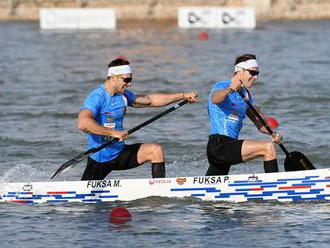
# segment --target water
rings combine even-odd
[[[329,21],[262,23],[255,31],[209,31],[210,41],[200,41],[197,37],[200,30],[179,30],[172,25],[134,26],[122,26],[117,32],[40,32],[37,23],[0,23],[0,149],[0,181],[47,181],[59,165],[85,149],[86,141],[84,135],[76,129],[76,117],[82,102],[90,90],[103,82],[107,65],[114,56],[123,55],[129,58],[135,72],[131,90],[137,93],[197,91],[200,96],[200,103],[193,105],[187,105],[166,116],[161,120],[135,133],[127,143],[144,142],[159,142],[165,145],[168,176],[185,176],[204,175],[207,168],[205,149],[209,130],[206,106],[207,94],[215,81],[229,78],[232,71],[234,58],[243,53],[256,53],[261,67],[260,79],[253,88],[256,103],[269,115],[274,117],[281,123],[280,130],[284,133],[287,149],[304,152],[318,168],[326,168],[330,163],[328,145],[330,127],[329,52],[330,36]],[[239,204],[202,202],[195,199],[176,200],[155,197],[120,204],[129,208],[134,216],[132,221],[122,225],[109,224],[107,220],[109,210],[120,203],[84,205],[80,204],[28,206],[1,204],[0,211],[1,247],[107,247],[196,247],[235,246],[244,245],[248,247],[326,247],[329,242],[328,202],[279,204],[254,202]],[[129,109],[124,125],[129,129],[164,110],[165,109]],[[150,176],[150,165],[128,171],[111,173],[111,178],[144,178]],[[232,167],[230,174],[262,172],[263,163],[259,160]],[[247,119],[240,136],[246,138],[268,138],[258,132]],[[62,176],[59,180],[78,180],[86,164],[82,163]],[[282,171],[284,156],[278,148],[280,166]]]

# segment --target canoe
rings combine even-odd
[[[193,197],[206,201],[227,201],[231,202],[260,201],[277,201],[281,202],[296,201],[330,200],[330,169],[317,169],[312,170],[272,173],[249,174],[218,176],[200,176],[190,177],[131,179],[114,179],[95,181],[58,181],[36,182],[0,182],[0,202],[32,204],[49,203],[68,203],[72,202],[89,203],[94,203],[118,201],[130,201],[153,196],[177,198]]]

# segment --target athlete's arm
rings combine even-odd
[[[211,100],[213,104],[218,104],[223,102],[224,100],[225,102],[226,97],[234,91],[234,90],[229,87],[224,89],[218,90],[213,92],[211,96]]]
[[[248,109],[246,115],[247,113],[247,115],[258,129],[259,129],[260,132],[265,134],[270,135],[270,134],[267,130],[263,125],[260,120],[256,117],[250,109]],[[273,142],[277,143],[281,143],[282,141],[282,134],[278,133],[277,134],[274,130],[272,136],[271,134]],[[256,107],[255,108],[258,112],[263,118],[267,123],[267,121],[266,117],[263,113],[260,108]]]
[[[95,120],[92,111],[88,109],[84,109],[79,112],[77,123],[77,128],[86,133],[90,133],[98,135],[111,136],[115,138],[117,138],[122,141],[123,140],[127,139],[127,133],[123,131],[116,130],[111,128],[104,127],[98,124]]]
[[[225,102],[226,97],[234,91],[236,91],[240,89],[241,87],[241,82],[239,81],[233,81],[227,88],[218,90],[213,92],[211,96],[211,100],[213,104],[218,104],[223,102],[224,100]]]
[[[194,92],[187,92],[189,93],[181,92],[183,93],[164,94],[160,93],[156,94],[144,95],[137,95],[133,104],[133,107],[158,107],[165,106],[178,101],[186,99],[190,102],[196,102],[198,98],[197,94]]]
[[[265,134],[269,134],[269,133],[265,127],[263,125],[257,116],[255,116],[253,112],[249,109],[248,109],[246,114],[251,120],[260,132],[264,133]],[[255,107],[255,108],[257,111],[266,122],[267,122],[266,117],[259,107]]]

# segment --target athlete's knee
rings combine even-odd
[[[144,159],[147,160],[154,162],[154,161],[159,162],[163,162],[164,158],[164,153],[163,146],[160,144],[144,144],[144,152],[145,156]]]
[[[156,157],[163,156],[164,152],[163,145],[159,144],[151,144],[151,151],[154,157]]]
[[[276,151],[275,146],[271,141],[267,141],[265,145],[265,155],[269,156],[276,157]]]

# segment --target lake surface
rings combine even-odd
[[[285,144],[289,151],[297,150],[307,155],[318,168],[326,168],[330,163],[329,147],[330,129],[330,69],[330,21],[262,22],[254,31],[226,31],[208,30],[209,41],[198,40],[198,35],[202,30],[180,30],[172,25],[156,25],[145,27],[137,25],[122,25],[116,32],[44,32],[39,30],[38,23],[0,23],[0,176],[0,181],[47,181],[60,165],[85,149],[86,142],[85,135],[76,128],[77,114],[84,99],[91,90],[104,82],[108,63],[116,56],[123,55],[129,59],[134,71],[134,81],[130,89],[138,94],[158,92],[178,92],[196,90],[201,98],[198,104],[186,105],[134,134],[126,143],[147,142],[160,142],[165,146],[168,177],[205,175],[208,165],[205,151],[209,129],[207,110],[207,96],[211,87],[216,81],[230,78],[235,57],[244,53],[256,53],[260,66],[261,74],[252,91],[257,105],[261,106],[265,113],[276,118],[280,123],[279,130],[284,133]],[[108,224],[108,212],[120,203],[83,205],[79,204],[27,206],[7,204],[0,204],[1,247],[9,247],[203,247],[235,246],[259,247],[328,247],[330,228],[329,203],[323,202],[282,204],[254,202],[239,204],[202,202],[192,198],[183,200],[154,197],[120,204],[128,208],[133,216],[132,221],[122,225]],[[124,125],[128,130],[167,108],[137,109],[129,108]],[[113,172],[109,178],[145,178],[150,176],[150,164],[129,171]],[[262,160],[231,167],[231,174],[263,172]],[[241,138],[268,139],[266,135],[260,134],[247,119],[241,133]],[[59,178],[59,180],[79,180],[86,165],[82,162]],[[280,170],[283,171],[284,156],[278,148]]]

